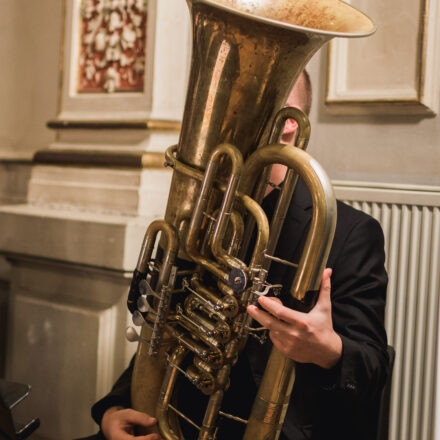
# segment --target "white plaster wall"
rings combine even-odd
[[[327,66],[327,50],[325,49],[313,58],[308,68],[311,75],[314,91],[311,119],[312,127],[312,138],[309,150],[326,169],[332,179],[431,185],[440,185],[440,117],[422,118],[419,116],[332,116],[326,111],[324,103]]]
[[[56,115],[57,99],[58,70],[60,50],[62,21],[62,0],[2,0],[0,6],[0,58],[2,62],[0,77],[0,157],[30,157],[35,150],[47,146],[54,138],[54,133],[46,128],[45,123]]]

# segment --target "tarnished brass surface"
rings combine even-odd
[[[139,260],[136,276],[146,277],[138,284],[159,300],[150,307],[142,296],[134,316],[135,323],[144,323],[132,383],[133,407],[157,416],[162,437],[167,440],[183,440],[178,418],[183,418],[199,431],[198,440],[215,440],[223,396],[228,389],[230,372],[249,335],[261,340],[260,329],[251,327],[252,321],[245,308],[271,289],[280,288],[266,283],[268,271],[298,175],[303,179],[312,194],[313,212],[310,232],[291,287],[291,294],[302,306],[313,291],[318,289],[331,244],[336,220],[335,198],[328,177],[318,163],[304,151],[310,135],[310,127],[307,116],[297,109],[282,109],[290,90],[309,59],[325,42],[335,36],[363,36],[375,31],[371,20],[350,6],[338,0],[303,0],[274,2],[269,0],[188,0],[193,22],[193,54],[188,92],[179,144],[166,150],[166,164],[174,169],[165,220],[153,223],[148,230]],[[246,425],[245,440],[276,440],[280,433],[295,377],[295,363],[274,349],[271,354],[249,420],[245,421],[233,415],[226,416]],[[178,374],[210,397],[200,426],[188,419],[184,412],[174,406],[176,381]],[[268,170],[273,163],[286,164],[288,172],[271,224],[260,204],[265,189]],[[294,118],[299,126],[296,147],[277,145],[287,118]],[[159,261],[152,259],[152,248],[158,232],[161,236],[162,256]],[[253,249],[249,248],[254,224],[257,228]],[[139,298],[135,283],[130,298]],[[176,254],[188,263],[175,259]],[[159,349],[152,351],[153,341]],[[163,304],[171,304],[169,311]]]
[[[177,154],[181,162],[199,169],[205,169],[210,155],[214,148],[221,143],[231,143],[241,151],[244,157],[259,145],[267,143],[272,119],[285,102],[288,94],[303,67],[313,54],[330,37],[280,27],[259,21],[249,22],[249,18],[227,11],[220,11],[214,2],[189,2],[194,25],[193,57],[187,98]],[[175,173],[170,190],[170,196],[165,219],[177,227],[183,219],[188,221],[198,196],[198,185],[185,176]],[[184,187],[186,193],[178,197]]]
[[[154,414],[160,388],[165,372],[166,365],[165,358],[166,352],[170,347],[169,343],[160,344],[160,340],[154,342],[158,335],[165,323],[156,316],[150,314],[151,320],[156,322],[150,327],[143,325],[141,332],[141,339],[139,343],[135,361],[132,379],[132,388],[131,397],[133,407],[150,414]],[[166,239],[162,269],[158,279],[157,287],[161,288],[169,278],[173,262],[178,248],[177,235],[173,227],[163,220],[156,220],[150,224],[145,235],[137,265],[137,270],[142,273],[146,273],[148,264],[151,258],[157,235],[160,231]],[[165,331],[162,339],[168,339],[171,335]],[[152,356],[152,349],[158,350],[157,356]],[[135,300],[129,296],[128,303]],[[148,432],[156,432],[155,428]],[[145,316],[148,321],[149,316]],[[138,392],[140,388],[143,392]]]
[[[172,265],[178,249],[179,244],[177,239],[177,235],[173,227],[163,220],[154,220],[149,226],[145,235],[140,254],[138,258],[137,269],[141,272],[145,272],[147,269],[147,265],[151,258],[154,247],[157,234],[161,232],[166,239],[166,244],[164,250],[164,255],[163,268],[159,278],[158,285],[161,287],[164,281],[168,279]]]
[[[278,438],[289,400],[295,378],[295,363],[283,355],[274,347],[268,360],[262,380],[248,422],[243,440],[267,439],[274,440]]]
[[[169,421],[169,412],[168,407],[172,402],[174,386],[178,376],[178,372],[177,368],[183,360],[187,352],[185,348],[180,346],[175,349],[169,357],[170,362],[169,363],[165,374],[165,380],[161,381],[160,398],[155,400],[151,399],[151,400],[154,405],[157,401],[157,408],[148,413],[151,414],[155,414],[158,420],[158,424],[161,435],[168,440],[178,440],[182,438],[179,435],[179,431],[175,429]]]
[[[203,2],[223,6],[225,10],[231,9],[253,20],[272,21],[278,26],[294,30],[302,27],[304,31],[311,31],[315,33],[327,34],[333,37],[361,37],[371,35],[376,29],[374,23],[364,14],[343,1],[337,0],[279,0],[275,2],[270,0],[200,0]]]
[[[267,165],[274,163],[280,163],[294,170],[303,179],[310,191],[313,202],[313,212],[311,225],[302,256],[291,289],[291,294],[297,299],[302,300],[308,290],[318,290],[322,274],[330,249],[336,224],[336,203],[334,193],[329,179],[324,170],[312,156],[298,148],[282,145],[265,146],[253,153],[245,163],[241,184],[242,191],[246,193],[254,186],[259,173]]]
[[[131,393],[132,407],[149,414],[156,414],[156,404],[159,398],[160,392],[167,367],[166,357],[166,353],[170,346],[163,345],[161,348],[158,356],[154,358],[148,355],[149,346],[146,342],[150,339],[152,330],[144,325],[141,332],[141,336],[144,340],[139,342],[132,377],[132,391]],[[146,430],[146,433],[158,432],[157,427]]]
[[[234,146],[227,144],[221,144],[212,152],[205,174],[195,208],[193,212],[186,239],[186,252],[191,260],[203,266],[220,279],[226,282],[228,281],[228,275],[225,271],[220,269],[219,265],[204,257],[200,253],[198,249],[198,238],[204,217],[204,213],[208,207],[209,196],[213,189],[213,183],[218,164],[219,158],[225,154],[231,161],[232,165],[228,183],[218,215],[212,238],[212,252],[218,259],[229,267],[244,267],[243,263],[233,257],[226,254],[223,249],[221,240],[223,239],[231,211],[242,165],[242,158],[240,153]]]
[[[280,141],[286,121],[291,118],[297,122],[298,126],[295,146],[305,150],[308,144],[311,132],[310,122],[307,115],[298,108],[287,107],[280,110],[276,115],[273,122],[269,138],[269,144],[274,144]],[[288,169],[273,217],[272,227],[272,233],[266,250],[268,254],[273,254],[278,240],[288,207],[296,185],[297,175],[292,169]],[[254,198],[257,203],[261,203],[264,196],[272,167],[269,164],[262,173],[260,177],[254,194]],[[243,246],[241,256],[242,258],[248,247],[255,222],[251,218],[248,222],[245,234],[243,238]]]

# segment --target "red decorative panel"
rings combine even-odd
[[[144,91],[145,54],[147,11],[148,0],[82,0],[81,5],[80,49],[79,64],[78,92],[87,93],[108,92],[106,93]]]

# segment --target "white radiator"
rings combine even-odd
[[[370,214],[380,222],[384,232],[389,282],[386,311],[386,325],[389,343],[395,348],[396,356],[393,373],[390,416],[389,440],[434,440],[436,435],[435,428],[436,419],[435,415],[438,325],[439,321],[440,207],[440,188],[420,186],[405,187],[394,185],[379,185],[351,182],[333,182],[337,197],[356,208]]]

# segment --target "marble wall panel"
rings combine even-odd
[[[121,213],[125,215],[143,215],[151,217],[160,217],[164,215],[172,173],[167,169],[138,169],[134,170],[124,169],[112,169],[84,167],[38,165],[33,167],[29,190],[29,201],[34,204],[54,206],[73,207],[86,210],[90,212]]]
[[[90,416],[90,406],[108,391],[116,378],[124,368],[135,347],[127,347],[124,336],[127,319],[125,300],[129,279],[122,274],[109,271],[88,269],[79,267],[22,260],[14,260],[12,276],[8,357],[7,362],[7,379],[32,384],[31,395],[17,408],[16,417],[22,421],[38,415],[42,422],[37,436],[49,439],[70,439],[89,435],[97,430]]]
[[[0,160],[0,203],[24,203],[27,199],[27,194],[32,165],[30,161],[6,160]]]

